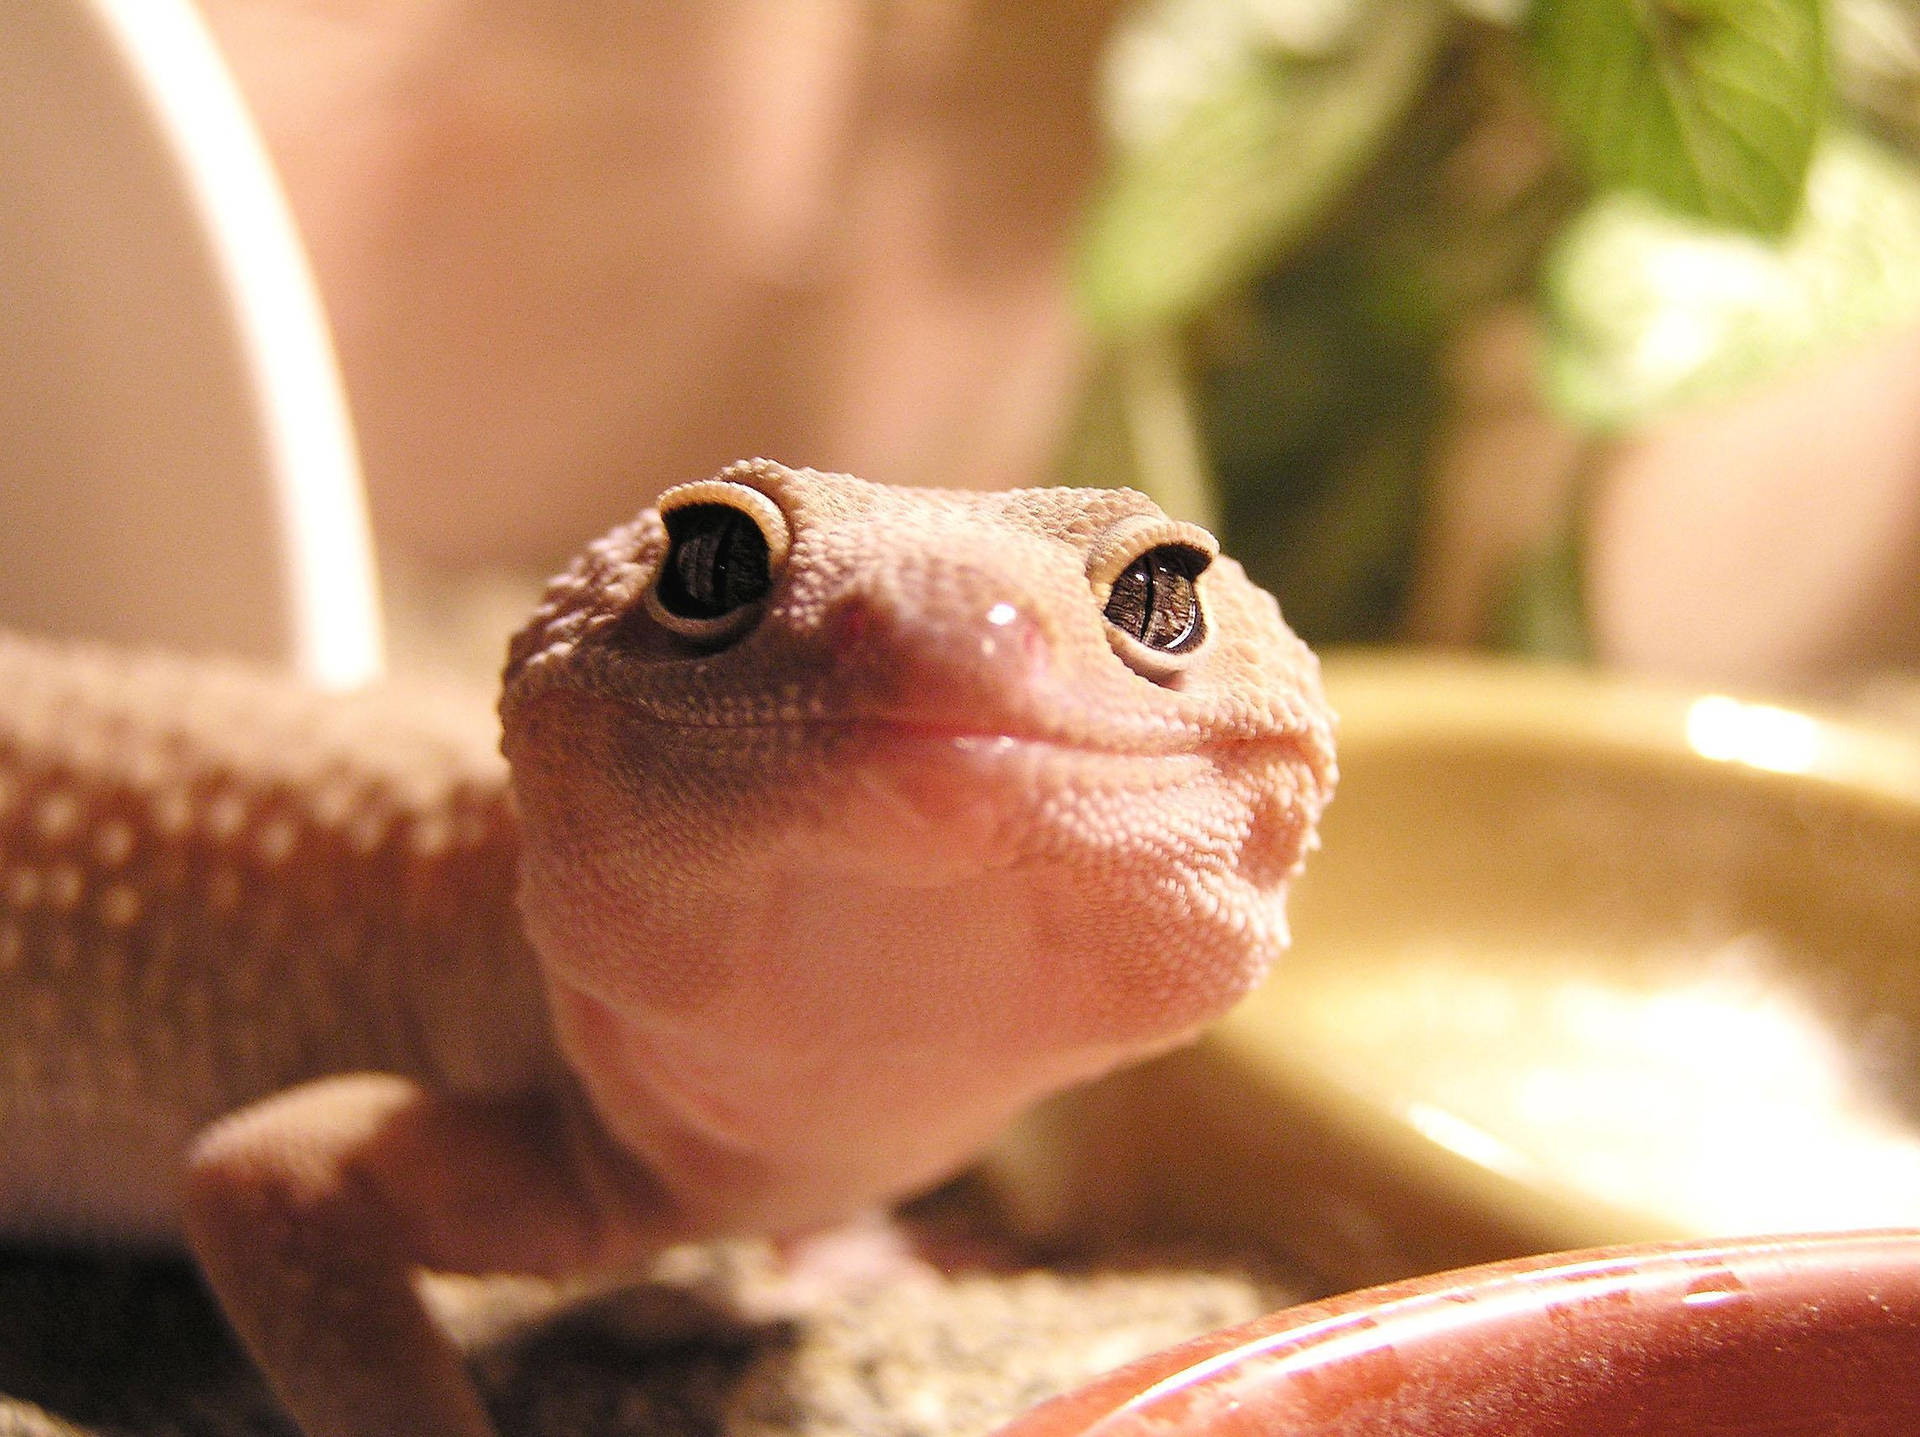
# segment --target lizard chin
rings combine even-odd
[[[1093,1046],[988,1056],[949,1041],[884,1048],[858,1042],[817,1042],[797,1033],[745,1047],[707,1042],[706,1024],[681,1024],[659,1014],[625,1010],[562,980],[549,993],[556,1030],[588,1097],[611,1131],[660,1178],[698,1231],[799,1231],[839,1222],[863,1209],[932,1186],[977,1153],[1013,1115],[1037,1097],[1140,1055],[1136,1045]]]
[[[1045,1093],[1179,1041],[1241,996],[1285,945],[1280,898],[1311,827],[1301,755],[1292,741],[1255,739],[1156,753],[1121,752],[1044,738],[875,719],[703,728],[649,724],[606,698],[557,692],[543,700],[566,734],[516,759],[523,830],[521,910],[548,977],[560,1042],[607,1127],[657,1171],[705,1227],[805,1225],[924,1186],[956,1168],[1016,1110]]]

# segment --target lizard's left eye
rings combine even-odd
[[[748,627],[771,591],[791,545],[786,518],[770,498],[752,487],[724,480],[713,480],[681,486],[663,494],[657,507],[668,542],[657,573],[646,595],[645,608],[654,621],[669,631],[705,645],[733,637]]]
[[[670,542],[658,583],[660,603],[672,616],[690,620],[715,620],[765,597],[771,586],[768,544],[758,525],[745,512],[726,504],[711,503],[682,506],[664,517]]]
[[[1211,561],[1211,555],[1186,544],[1164,544],[1153,547],[1130,562],[1114,579],[1103,613],[1108,622],[1148,648],[1162,653],[1181,654],[1196,648],[1206,637],[1205,617],[1195,580]]]
[[[1210,634],[1201,579],[1219,550],[1207,530],[1160,515],[1138,515],[1121,522],[1090,547],[1087,570],[1109,641],[1122,660],[1145,677],[1167,684],[1200,659]]]

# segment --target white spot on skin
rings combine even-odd
[[[29,911],[38,905],[43,887],[42,875],[32,867],[21,866],[14,869],[6,876],[4,894],[8,906],[17,911]]]
[[[353,821],[348,827],[347,838],[354,851],[362,856],[370,856],[378,850],[386,839],[388,828],[388,816],[380,810],[364,814]]]
[[[452,825],[446,818],[436,815],[427,815],[412,823],[408,836],[408,845],[412,852],[422,858],[429,859],[441,856],[448,851],[452,841]]]
[[[34,828],[41,839],[50,844],[64,843],[79,826],[81,807],[73,793],[56,789],[43,795],[36,804],[33,817]]]
[[[93,846],[94,857],[100,866],[110,870],[122,867],[131,856],[137,843],[131,824],[115,819],[102,824],[95,835]]]
[[[108,888],[99,899],[99,914],[102,924],[111,929],[123,930],[132,926],[138,921],[142,910],[142,903],[138,892],[127,884],[115,884]]]
[[[167,838],[178,838],[190,831],[193,821],[193,808],[190,794],[183,788],[171,788],[156,795],[152,803],[152,820],[160,835]]]
[[[208,805],[206,815],[206,831],[211,838],[220,843],[231,842],[246,825],[247,811],[244,798],[237,793],[225,792],[215,796]]]
[[[279,867],[291,856],[297,844],[298,832],[292,821],[284,817],[275,817],[262,826],[255,840],[255,849],[262,862],[270,867]]]
[[[46,890],[47,901],[54,910],[64,914],[71,914],[79,907],[85,891],[84,877],[78,867],[70,864],[60,864],[52,868],[47,875]]]

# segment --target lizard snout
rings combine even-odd
[[[985,576],[948,572],[937,589],[930,583],[902,593],[899,586],[864,588],[847,593],[834,604],[821,631],[837,679],[893,716],[960,728],[994,724],[1031,708],[1036,692],[1047,685],[1052,646],[1037,603],[1010,585],[990,583]]]

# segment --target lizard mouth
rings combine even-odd
[[[1057,733],[1017,725],[928,722],[918,719],[860,718],[841,726],[848,747],[864,759],[883,764],[918,764],[968,771],[984,779],[995,773],[1055,774],[1102,778],[1102,786],[1159,787],[1225,763],[1241,762],[1290,747],[1284,739],[1193,740],[1181,745],[1127,741],[1130,736]]]
[[[839,714],[759,715],[733,723],[684,723],[639,713],[643,734],[634,737],[643,752],[653,747],[643,733],[675,736],[673,746],[688,754],[699,750],[764,752],[767,745],[793,745],[819,753],[833,772],[867,790],[895,796],[885,807],[919,813],[929,820],[952,821],[959,812],[1008,814],[1081,791],[1148,795],[1172,788],[1272,770],[1302,761],[1298,736],[1280,729],[1212,733],[1194,724],[1178,729],[1120,723],[1042,724],[1022,715],[927,714],[876,709]]]
[[[827,811],[832,837],[823,849],[884,863],[902,883],[948,882],[1026,862],[1041,854],[1079,851],[1094,833],[1121,834],[1150,846],[1159,836],[1212,834],[1224,844],[1230,829],[1252,821],[1293,788],[1280,773],[1299,759],[1291,739],[1270,737],[1155,751],[1091,743],[1073,737],[958,724],[929,724],[916,720],[865,720],[845,727],[834,768],[838,776]]]
[[[884,713],[851,716],[835,726],[863,752],[979,766],[1053,766],[1134,778],[1135,785],[1157,786],[1171,777],[1223,766],[1261,765],[1300,754],[1298,736],[1281,729],[1255,729],[1212,732],[1199,725],[1139,726],[1100,720],[1055,726],[1027,721],[1022,716],[982,717]]]
[[[1244,723],[1215,726],[1197,721],[1133,723],[1091,710],[1053,713],[1045,719],[1021,713],[969,713],[957,707],[928,706],[932,711],[878,707],[838,711],[823,706],[779,714],[751,714],[732,721],[697,721],[665,716],[637,707],[630,709],[645,727],[689,736],[708,732],[721,742],[730,736],[764,736],[776,733],[811,734],[830,742],[836,739],[930,751],[942,749],[977,755],[1027,753],[1093,760],[1143,761],[1222,758],[1265,751],[1298,750],[1299,735],[1283,727]]]

